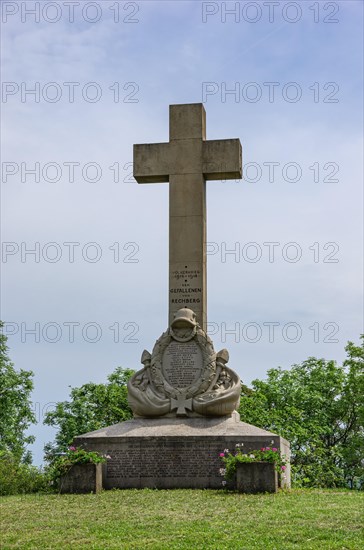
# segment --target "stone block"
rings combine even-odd
[[[233,450],[237,443],[243,443],[246,452],[270,445],[273,439],[276,447],[289,458],[289,449],[287,441],[277,435],[242,422],[236,412],[230,416],[221,418],[175,418],[135,419],[77,437],[74,443],[89,450],[96,450],[111,457],[104,466],[103,487],[107,489],[116,488],[200,488],[222,488],[222,478],[219,471],[223,464],[218,454],[226,448]],[[289,487],[289,472],[281,486]]]
[[[206,183],[202,174],[191,174],[175,175],[176,174],[170,176],[169,195],[169,212],[170,216],[202,216],[206,220]]]
[[[66,474],[61,477],[60,484],[60,493],[99,493],[102,489],[102,464],[82,463],[84,464],[76,464],[71,467]]]
[[[174,175],[195,174],[202,175],[202,153],[204,142],[199,138],[194,139],[184,139],[171,141],[169,150],[170,160],[170,175]]]
[[[134,147],[133,161],[134,165],[133,172],[134,177],[138,183],[153,183],[168,182],[171,167],[170,162],[169,143],[156,143],[154,144],[135,144]]]
[[[203,159],[202,170],[206,180],[242,179],[242,147],[239,139],[227,139],[225,140],[211,140],[203,142]]]
[[[170,105],[169,110],[169,136],[170,140],[174,140],[194,138],[206,139],[206,112],[202,103],[195,103],[193,104],[180,104]]]
[[[238,491],[244,493],[262,493],[267,492],[272,493],[277,492],[278,486],[278,475],[274,463],[264,462],[253,462],[251,463],[243,463],[237,464],[236,475],[236,486]]]
[[[170,236],[173,235],[174,239],[173,244],[170,244],[169,251],[169,256],[170,266],[172,267],[174,263],[181,263],[185,262],[186,265],[192,262],[203,262],[204,259],[202,247],[205,234],[204,227],[204,220],[202,216],[199,216],[170,216]]]

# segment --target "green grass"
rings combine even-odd
[[[330,490],[298,490],[261,495],[245,495],[214,490],[128,490],[118,491],[103,491],[100,495],[32,495],[1,497],[0,502],[1,534],[1,548],[44,549],[52,548],[131,549],[248,549],[297,549],[301,550],[344,549],[364,549],[363,519],[364,494],[352,491]]]

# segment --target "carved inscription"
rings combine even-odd
[[[187,306],[193,308],[193,306],[202,303],[201,273],[199,269],[183,269],[181,270],[175,269],[171,271],[170,284],[170,303],[174,305],[178,304],[181,307]]]
[[[123,450],[109,449],[112,459],[107,461],[107,479],[151,478],[181,478],[218,477],[218,470],[221,465],[218,455],[218,447],[211,449],[204,444],[197,448],[196,442],[182,442],[177,440],[165,442],[160,441],[144,441],[142,447],[131,443],[125,444]]]
[[[183,343],[172,341],[168,346],[163,354],[162,365],[163,374],[168,382],[172,387],[182,389],[187,388],[194,384],[200,378],[203,366],[202,352],[195,341],[191,341]]]

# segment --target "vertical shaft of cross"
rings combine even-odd
[[[174,313],[182,307],[189,307],[194,311],[201,327],[206,330],[207,315],[206,308],[207,299],[206,292],[206,184],[202,174],[179,175],[170,176],[169,246],[169,323],[172,322]]]

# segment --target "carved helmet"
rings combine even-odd
[[[171,324],[172,328],[184,327],[188,326],[195,327],[197,326],[196,315],[191,309],[185,307],[180,309],[174,313],[174,318]]]

